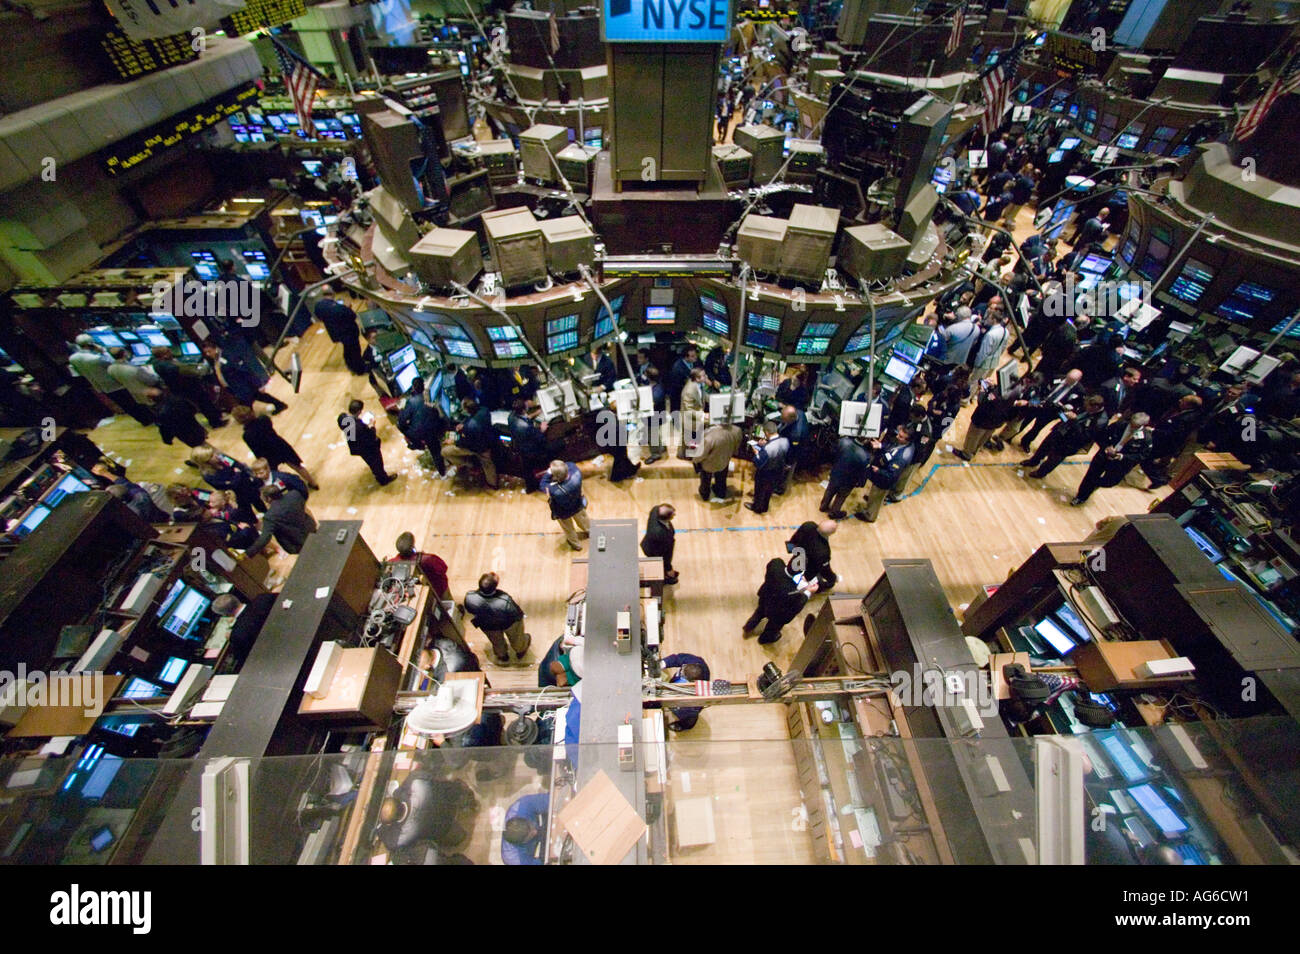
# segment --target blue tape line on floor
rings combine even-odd
[[[978,463],[958,461],[950,463],[935,463],[916,489],[905,495],[903,500],[920,493],[939,469],[945,467],[1015,467],[1019,469],[1022,465],[1018,462],[994,462]],[[1084,465],[1088,461],[1063,461],[1059,466],[1070,466]]]

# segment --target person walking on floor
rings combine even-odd
[[[1121,420],[1109,425],[1100,443],[1104,444],[1094,456],[1074,498],[1070,502],[1071,506],[1082,506],[1098,487],[1113,487],[1121,483],[1130,471],[1149,457],[1152,449],[1152,435],[1149,426],[1149,416],[1144,412],[1134,412],[1127,421]]]
[[[971,461],[984,446],[993,433],[1005,425],[1017,406],[1024,406],[1028,403],[1019,400],[1017,389],[1013,388],[1007,395],[1003,395],[997,385],[984,382],[979,402],[971,416],[963,447],[952,452],[961,460]]]
[[[833,520],[820,521],[805,521],[786,543],[787,551],[792,554],[788,565],[793,573],[803,572],[805,579],[816,579],[821,590],[828,590],[834,587],[838,580],[837,574],[830,568],[831,550],[829,539],[839,528]]]
[[[1043,479],[1068,457],[1081,452],[1099,439],[1103,439],[1108,421],[1102,396],[1093,394],[1086,397],[1079,412],[1068,410],[1062,412],[1062,417],[1047,435],[1032,456],[1022,461],[1020,466],[1029,470],[1026,475],[1035,479]]]
[[[738,426],[725,420],[707,427],[700,439],[695,462],[699,472],[699,494],[701,499],[711,503],[725,503],[728,496],[727,478],[731,461],[741,445],[743,434]]]
[[[682,389],[681,396],[680,426],[681,430],[679,447],[677,455],[679,459],[694,458],[698,452],[698,445],[707,420],[705,412],[705,402],[707,375],[702,367],[695,367],[690,373],[690,378]]]
[[[397,478],[386,472],[382,454],[382,446],[376,430],[374,416],[364,410],[364,403],[358,399],[354,399],[349,402],[348,410],[338,416],[337,423],[343,434],[351,455],[361,457],[371,471],[380,486],[385,486]]]
[[[746,508],[757,514],[766,513],[770,504],[770,498],[786,477],[790,445],[789,440],[780,434],[776,421],[765,421],[763,425],[764,438],[750,443],[755,455],[754,489],[752,501],[745,504]]]
[[[360,330],[356,313],[349,307],[336,299],[334,290],[327,287],[314,309],[314,316],[322,322],[328,335],[332,341],[342,345],[344,362],[351,373],[355,375],[363,375],[367,373],[360,346]]]
[[[109,352],[114,361],[105,371],[121,388],[126,390],[132,400],[149,412],[152,424],[153,407],[162,393],[163,382],[148,366],[131,363],[129,353],[123,348],[114,348]]]
[[[164,390],[154,405],[154,418],[164,444],[171,445],[174,439],[178,438],[192,449],[207,443],[207,432],[197,419],[197,410],[191,402],[181,395]]]
[[[539,473],[547,466],[547,443],[543,429],[534,418],[528,400],[518,397],[513,403],[508,419],[508,428],[513,448],[520,458],[525,486],[525,493],[533,493],[539,489],[540,481]]]
[[[472,621],[484,634],[491,644],[494,656],[498,664],[505,665],[523,660],[531,643],[531,635],[524,631],[524,612],[509,594],[499,588],[500,576],[494,572],[487,572],[480,577],[477,589],[468,593],[464,600],[464,606]]]
[[[587,501],[582,491],[582,475],[575,464],[554,459],[540,482],[540,488],[548,497],[552,516],[560,525],[564,532],[567,544],[572,550],[581,550],[580,537],[588,534],[590,523],[586,510]]]
[[[177,361],[171,348],[155,346],[152,350],[152,368],[168,390],[183,397],[198,408],[207,420],[210,427],[215,429],[224,426],[225,420],[214,398],[209,382],[209,369],[206,362],[183,365]]]
[[[286,465],[296,472],[311,490],[318,489],[319,485],[309,471],[303,466],[301,458],[293,447],[277,433],[269,417],[256,414],[251,408],[241,404],[231,411],[235,421],[242,425],[244,442],[256,457],[265,459],[273,470]]]
[[[670,504],[664,503],[653,508],[648,516],[646,531],[640,543],[641,549],[645,556],[662,558],[665,583],[674,584],[679,580],[679,573],[672,566],[672,559],[675,547],[675,529],[672,522],[675,516],[675,508]]]
[[[930,409],[924,408],[917,404],[912,406],[910,426],[912,449],[911,461],[901,470],[893,487],[886,498],[889,503],[899,503],[906,494],[908,486],[915,472],[929,461],[939,440],[942,424],[942,408],[938,408],[940,415],[936,418],[933,402]]]
[[[871,487],[864,501],[864,507],[854,514],[855,518],[870,523],[875,523],[886,496],[897,487],[901,473],[911,464],[914,454],[911,429],[907,426],[899,426],[887,440],[875,442],[877,449],[867,474]]]
[[[745,638],[755,635],[759,623],[766,620],[766,624],[758,638],[759,644],[772,644],[781,638],[783,628],[797,616],[812,595],[818,591],[819,585],[815,579],[807,574],[803,574],[804,583],[796,581],[795,576],[781,559],[773,558],[767,563],[764,580],[757,592],[758,606],[742,626],[742,631]]]

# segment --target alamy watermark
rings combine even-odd
[[[966,669],[958,671],[943,671],[936,668],[924,669],[918,664],[914,664],[911,670],[899,670],[890,674],[891,690],[904,707],[960,707],[971,701],[976,712],[983,717],[993,718],[998,715],[999,707],[989,672],[982,669]]]
[[[1154,285],[1144,281],[1102,281],[1087,289],[1080,288],[1070,273],[1065,282],[1045,295],[1042,304],[1044,314],[1049,317],[1075,317],[1079,315],[1087,315],[1091,317],[1109,317],[1115,315],[1134,301],[1149,303],[1154,299]]]
[[[40,707],[81,708],[84,716],[89,718],[101,716],[104,708],[104,675],[101,671],[68,673],[58,672],[28,671],[25,664],[20,663],[16,672],[0,670],[0,707],[35,708]]]
[[[245,328],[256,327],[260,321],[261,294],[258,288],[248,281],[200,281],[187,279],[175,282],[159,282],[154,284],[152,311],[154,315],[167,315],[197,318],[234,318]]]

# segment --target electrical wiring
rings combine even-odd
[[[863,660],[861,651],[857,645],[853,643],[842,643],[844,649],[852,648],[857,656],[858,665],[854,666],[845,659],[845,664],[855,671],[857,674],[865,676],[868,675],[863,667]]]

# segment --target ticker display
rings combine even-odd
[[[199,54],[192,43],[190,35],[184,33],[160,38],[141,40],[130,39],[120,30],[115,29],[108,32],[101,40],[101,45],[113,67],[121,79],[131,79],[198,59]]]
[[[118,175],[194,135],[212,127],[255,102],[260,92],[255,84],[249,83],[122,140],[100,155],[103,167],[110,175]]]
[[[222,27],[228,36],[240,36],[258,31],[260,29],[281,25],[306,14],[306,0],[247,0],[246,7],[220,20]]]

